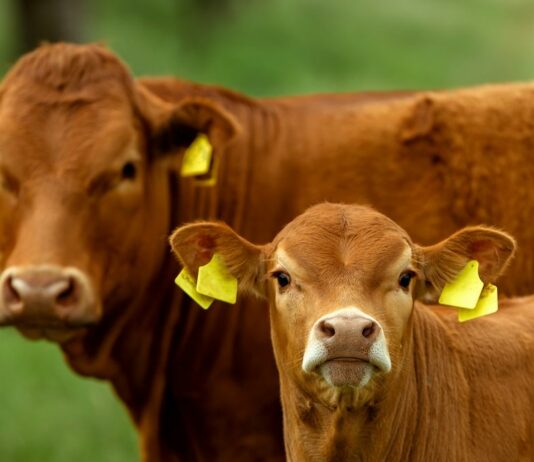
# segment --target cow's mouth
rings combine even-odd
[[[6,316],[0,321],[0,326],[5,327],[14,327],[25,337],[32,340],[46,339],[54,342],[61,343],[69,340],[83,332],[87,328],[96,325],[100,317],[99,313],[95,313],[94,317],[85,317],[81,319],[70,318],[66,319],[50,316],[30,316],[21,318]]]
[[[41,329],[66,330],[87,327],[97,324],[101,316],[101,310],[95,308],[94,310],[89,310],[81,316],[73,316],[68,314],[44,313],[25,313],[13,315],[10,313],[4,313],[0,312],[0,327],[7,326],[13,326],[22,329]]]
[[[50,327],[38,326],[40,327],[33,326],[31,327],[23,325],[15,325],[15,326],[23,336],[31,340],[38,340],[45,339],[57,343],[63,343],[71,340],[85,331],[82,327],[72,328],[74,327]]]
[[[370,363],[368,359],[357,357],[335,357],[326,361],[317,368],[319,372],[327,382],[333,386],[340,387],[346,386],[359,387],[364,386],[370,379],[376,367]]]

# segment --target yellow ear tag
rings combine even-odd
[[[463,322],[494,313],[498,311],[498,292],[497,287],[489,283],[483,290],[476,306],[474,309],[458,309],[458,321]]]
[[[221,256],[215,253],[208,264],[199,267],[196,289],[199,293],[225,302],[235,304],[237,296],[237,280],[228,270]]]
[[[457,276],[455,280],[445,285],[439,299],[439,304],[448,305],[461,308],[473,309],[476,305],[484,285],[478,274],[478,269],[479,263],[475,260],[471,260],[467,264]]]
[[[213,148],[206,135],[200,133],[186,150],[182,161],[181,172],[181,177],[186,177],[206,174],[210,168],[212,157]]]
[[[187,294],[198,304],[204,309],[208,309],[213,302],[214,299],[198,293],[195,287],[196,284],[194,279],[190,273],[184,268],[178,275],[175,280],[176,285],[178,286]]]
[[[212,187],[216,185],[217,179],[218,167],[219,165],[218,156],[215,156],[212,163],[211,168],[208,174],[202,176],[196,177],[194,181],[195,185],[205,187]]]

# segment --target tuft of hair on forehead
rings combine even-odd
[[[132,77],[127,67],[118,57],[101,45],[95,44],[82,45],[66,43],[43,44],[33,51],[20,58],[3,79],[4,88],[17,82],[38,84],[43,87],[62,92],[77,91],[89,85],[114,80],[119,81],[128,87],[132,86]]]
[[[316,234],[339,238],[348,237],[355,234],[369,235],[371,238],[389,231],[399,233],[409,240],[408,234],[396,223],[370,206],[365,205],[334,203],[325,202],[311,207],[284,227],[273,242],[275,244],[290,235],[297,235],[301,232],[312,232]]]
[[[323,262],[335,260],[351,266],[353,257],[372,255],[380,261],[393,258],[405,247],[400,243],[404,241],[411,246],[411,239],[405,231],[389,218],[368,206],[343,204],[322,203],[311,207],[287,225],[277,236],[273,242],[275,248],[283,241],[283,247],[290,252],[296,251],[301,262],[307,262],[309,267],[321,268]]]

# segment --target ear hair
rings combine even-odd
[[[143,123],[147,126],[152,147],[158,153],[166,153],[171,152],[177,148],[189,146],[199,133],[206,133],[212,144],[218,149],[222,149],[239,133],[239,125],[233,116],[215,101],[208,98],[196,97],[186,97],[177,104],[173,104],[163,100],[151,92],[140,83],[136,81],[134,91],[135,107]]]
[[[232,114],[225,109],[217,102],[211,99],[200,97],[189,97],[181,102],[175,109],[175,118],[178,123],[187,126],[191,126],[200,132],[207,133],[210,138],[217,139],[225,145],[234,139],[234,138],[240,131],[240,126]]]
[[[479,273],[482,280],[486,283],[495,281],[505,270],[515,252],[516,244],[514,239],[506,233],[493,228],[478,226],[471,226],[463,229],[437,244],[427,247],[416,247],[417,257],[420,262],[426,281],[432,285],[437,291],[441,291],[445,284],[453,280],[465,266],[469,260],[477,260],[479,264]]]
[[[170,243],[174,253],[182,264],[192,275],[197,276],[199,266],[207,264],[216,252],[221,256],[230,273],[237,278],[241,290],[255,293],[264,297],[264,282],[263,277],[266,265],[264,255],[265,246],[256,246],[238,235],[224,223],[208,222],[199,222],[186,225],[176,229],[170,238]]]

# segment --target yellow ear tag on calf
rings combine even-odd
[[[478,274],[478,269],[479,263],[475,260],[471,260],[457,276],[455,280],[446,284],[439,298],[439,304],[448,305],[460,308],[472,309],[476,306],[484,285]]]
[[[184,177],[203,175],[207,173],[210,169],[212,157],[213,148],[206,135],[200,133],[186,150],[182,161],[181,172],[181,176]]]
[[[483,290],[476,306],[474,309],[458,309],[458,321],[463,322],[494,313],[498,311],[498,292],[497,287],[489,283]]]
[[[215,253],[208,264],[199,267],[196,289],[199,293],[225,302],[235,304],[237,296],[237,280],[228,270],[221,256]]]
[[[194,279],[184,267],[175,279],[175,283],[198,304],[204,309],[208,309],[215,299],[198,293],[195,287],[196,283]]]

